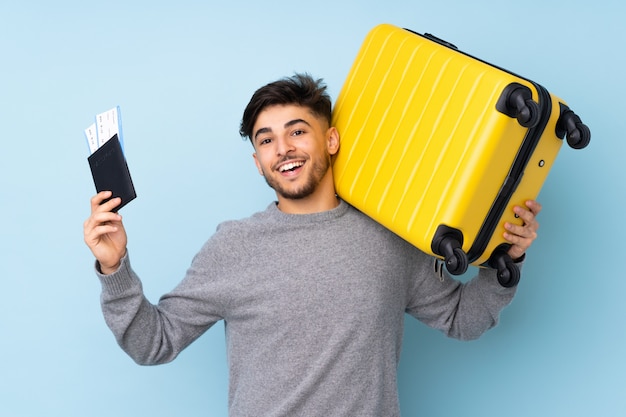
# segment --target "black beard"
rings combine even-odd
[[[275,190],[277,194],[286,199],[296,200],[303,199],[314,193],[322,179],[329,170],[331,162],[329,153],[319,162],[313,162],[313,169],[311,174],[303,186],[297,189],[291,190],[286,190],[277,182],[273,180],[273,178],[264,175],[265,180],[269,187]]]

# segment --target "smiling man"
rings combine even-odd
[[[481,269],[477,276],[464,284],[443,273],[437,262],[338,198],[333,187],[331,156],[339,150],[340,132],[330,125],[332,104],[321,81],[302,74],[270,83],[256,91],[245,110],[239,132],[252,141],[256,167],[276,193],[277,201],[248,218],[223,222],[196,255],[183,281],[154,305],[145,298],[140,279],[130,266],[126,235],[120,215],[111,211],[120,203],[119,198],[100,204],[112,194],[103,191],[91,199],[91,214],[84,224],[84,239],[96,258],[96,270],[102,284],[102,307],[105,319],[121,347],[139,364],[157,364],[169,362],[219,320],[225,322],[229,375],[229,412],[231,416],[377,416],[399,416],[397,375],[405,318],[408,314],[456,339],[475,339],[496,324],[501,310],[511,301],[516,289],[500,287],[494,270]],[[524,226],[502,224],[512,259],[520,259],[536,237],[540,204],[529,200],[526,207],[515,207],[516,213],[525,221]]]
[[[328,210],[337,206],[339,202],[335,196],[331,166],[331,155],[335,154],[339,147],[339,137],[336,129],[329,126],[326,120],[305,107],[291,104],[287,105],[275,105],[267,108],[260,113],[253,128],[252,142],[256,151],[253,156],[260,174],[264,176],[269,186],[275,190],[278,200],[278,206],[281,211],[289,213],[303,213]]]

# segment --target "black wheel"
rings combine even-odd
[[[540,120],[540,105],[532,99],[532,92],[529,87],[516,83],[511,83],[505,87],[496,105],[496,109],[500,112],[510,117],[517,119],[521,126],[528,128],[536,127]]]
[[[498,271],[497,275],[499,284],[504,287],[508,288],[516,286],[520,280],[520,273],[519,268],[511,261],[505,262],[505,268]]]
[[[585,124],[578,122],[580,123],[576,123],[576,129],[573,130],[567,133],[567,141],[569,146],[575,149],[582,149],[589,145],[591,135],[590,130]]]
[[[460,275],[466,272],[468,268],[469,264],[467,256],[463,250],[459,247],[453,249],[452,256],[447,256],[445,259],[446,268],[450,274],[455,275]]]
[[[501,244],[495,249],[487,263],[488,266],[496,270],[497,280],[501,286],[508,288],[516,286],[520,280],[520,270],[508,254],[508,249],[510,248],[510,244]]]
[[[521,126],[528,128],[536,127],[539,122],[540,116],[540,108],[539,104],[531,99],[527,99],[524,103],[526,105],[519,109],[519,112],[517,116],[517,119]]]

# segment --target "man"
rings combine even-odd
[[[472,340],[496,324],[501,309],[510,302],[516,289],[499,286],[494,270],[481,269],[477,277],[463,284],[442,273],[437,261],[404,241],[335,196],[330,157],[339,150],[339,132],[330,125],[331,103],[323,84],[303,74],[266,85],[255,92],[243,115],[240,133],[252,141],[255,165],[276,193],[277,201],[247,219],[223,222],[195,257],[182,282],[154,306],[143,295],[141,283],[131,267],[126,247],[126,236],[120,215],[110,211],[121,202],[117,198],[101,204],[111,193],[102,191],[91,200],[92,213],[84,225],[85,241],[97,259],[96,267],[103,287],[102,306],[105,318],[122,348],[139,364],[158,364],[173,360],[181,351],[220,319],[225,322],[229,375],[229,414],[235,416],[398,416],[397,375],[405,312],[452,337]],[[525,226],[505,224],[505,237],[511,244],[509,254],[519,262],[535,238],[540,204],[529,200],[526,208],[515,207]]]

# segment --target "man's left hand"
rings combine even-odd
[[[515,206],[514,211],[523,222],[523,224],[519,225],[506,222],[504,226],[506,230],[503,237],[512,245],[508,251],[509,256],[514,260],[521,258],[536,238],[539,225],[536,218],[542,208],[541,204],[533,200],[528,200],[525,207]]]

